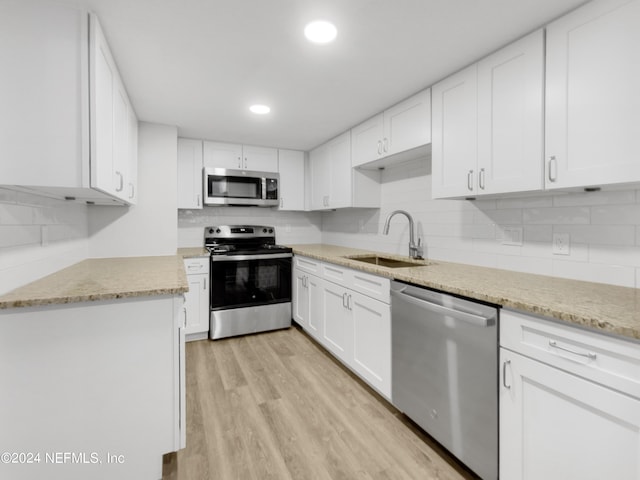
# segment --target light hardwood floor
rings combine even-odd
[[[199,341],[186,344],[187,449],[164,457],[163,480],[276,480],[429,479],[466,479],[477,478],[461,467],[420,430],[334,359],[298,328],[214,341]]]

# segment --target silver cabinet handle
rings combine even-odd
[[[242,159],[241,157],[237,157],[238,163],[238,168],[241,169],[242,167]]]
[[[183,328],[186,328],[187,324],[187,317],[188,313],[187,312],[187,308],[185,307],[183,307],[184,317],[184,321]]]
[[[467,181],[468,190],[473,191],[473,170],[469,170],[468,174]]]
[[[117,188],[116,189],[117,192],[121,192],[123,190],[123,186],[124,178],[122,173],[118,171],[116,171],[115,174],[119,176],[119,187]]]
[[[343,307],[343,308],[347,308],[348,306],[348,304],[347,293],[345,292],[342,297],[343,303],[342,301]]]
[[[347,301],[347,306],[348,310],[353,310],[352,297],[352,295],[350,294],[348,294]]]
[[[382,153],[382,142],[379,140],[378,139],[377,146],[377,151],[378,155],[381,155]]]
[[[483,168],[481,168],[479,172],[479,185],[480,189],[484,190],[485,188],[485,169]]]
[[[129,183],[130,189],[130,193],[129,197],[130,199],[134,198],[135,192],[135,186],[131,183]]]
[[[549,157],[548,166],[548,178],[550,182],[555,182],[557,179],[557,161],[556,156],[551,156]]]
[[[245,157],[244,160],[244,168],[247,169],[247,157]]]
[[[203,286],[203,290],[207,291],[206,290],[207,288],[207,280],[208,279],[204,278]]]
[[[388,138],[385,137],[383,140],[383,152],[386,153],[388,152]]]
[[[196,201],[198,208],[200,205],[201,198],[200,194],[197,194],[197,203]]]
[[[511,361],[509,360],[507,360],[503,362],[503,372],[502,370],[503,378],[503,385],[506,389],[510,390],[511,388],[511,386],[506,384],[506,373],[507,365],[510,365]]]
[[[553,340],[549,340],[549,346],[554,348],[560,350],[579,356],[587,358],[593,360],[595,360],[597,356],[595,353],[589,352],[579,352],[557,344],[557,342]]]

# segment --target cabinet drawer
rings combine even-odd
[[[640,342],[611,337],[577,327],[513,311],[502,309],[500,324],[500,343],[503,347],[571,373],[578,375],[640,399]]]
[[[188,258],[184,259],[185,268],[187,275],[209,273],[209,264],[210,260],[209,257],[198,257],[196,258]]]
[[[312,259],[308,257],[303,257],[296,255],[294,258],[294,266],[308,273],[319,275],[321,274],[321,268],[322,262]]]
[[[363,294],[385,303],[390,304],[390,279],[356,270],[351,270],[351,288]]]

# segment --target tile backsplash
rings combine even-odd
[[[0,294],[84,259],[88,257],[88,206],[37,196],[27,193],[0,188]]]
[[[178,247],[191,247],[203,245],[204,227],[212,225],[240,224],[276,226],[276,241],[281,244],[321,243],[321,224],[322,214],[318,212],[299,212],[279,211],[275,209],[255,207],[207,207],[200,210],[179,210],[178,217]]]
[[[431,160],[425,158],[388,168],[382,172],[382,209],[355,209],[322,213],[322,241],[326,243],[365,248],[391,253],[408,254],[408,223],[405,217],[398,215],[393,218],[388,237],[381,234],[386,215],[397,209],[407,210],[413,217],[425,247],[425,255],[432,259],[472,264],[518,271],[640,288],[640,190],[617,190],[586,193],[544,193],[522,198],[479,199],[475,201],[431,199]],[[569,234],[568,255],[553,254],[553,234]],[[522,245],[510,245],[508,233],[513,230],[522,233]]]

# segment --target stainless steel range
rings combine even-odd
[[[211,255],[210,282],[210,338],[215,339],[289,327],[291,323],[291,278],[292,248],[277,245],[275,241],[275,228],[271,226],[241,225],[206,226],[205,231],[205,246]]]

